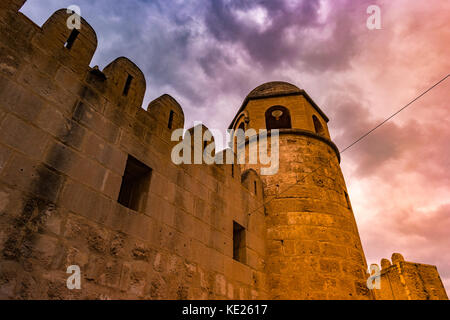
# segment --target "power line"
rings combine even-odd
[[[401,112],[432,90],[438,86],[448,78],[450,74],[447,75],[416,97],[404,106],[373,128],[363,135],[339,152],[341,154],[349,149],[361,141],[373,132],[382,126]],[[277,194],[257,208],[249,212],[248,215],[249,216],[262,208],[280,195],[287,192],[295,186],[304,181],[306,177],[310,176],[312,174],[321,168],[323,166],[319,166],[301,178],[296,181],[296,183],[288,187],[284,190]],[[331,162],[329,159],[327,164]]]
[[[407,108],[422,97],[439,85],[444,81],[450,76],[450,73],[443,78],[425,91],[411,101],[403,107],[387,118],[379,124],[352,143],[341,151],[339,152],[342,153],[349,149],[356,144],[376,130],[394,117],[401,112]]]

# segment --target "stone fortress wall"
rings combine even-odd
[[[401,254],[395,253],[391,257],[392,263],[387,259],[381,259],[381,265],[380,290],[374,290],[374,295],[377,300],[448,300],[448,297],[436,267],[431,265],[409,262],[405,261]]]
[[[65,9],[54,13],[41,28],[17,11],[23,2],[1,3],[0,20],[0,282],[0,297],[5,298],[152,299],[253,299],[266,297],[264,266],[265,244],[265,222],[262,208],[250,217],[246,212],[262,206],[262,188],[257,196],[246,189],[247,181],[241,182],[241,173],[238,166],[232,176],[231,165],[188,165],[176,166],[169,160],[174,143],[170,141],[172,130],[184,127],[184,114],[178,103],[167,94],[149,103],[148,112],[141,108],[146,86],[143,73],[127,58],[117,58],[102,71],[88,67],[97,45],[96,34],[83,19],[81,31],[70,49],[64,46],[71,33],[66,26],[67,14]],[[134,158],[146,166],[149,186],[137,203],[123,205],[117,202],[126,168],[133,169]],[[246,264],[233,259],[233,221],[246,229]],[[81,290],[70,291],[66,287],[68,265],[80,265],[83,277]],[[124,92],[130,75],[133,79]],[[250,176],[259,182],[259,177]]]
[[[326,117],[305,92],[286,83],[271,83],[258,87],[248,96],[231,127],[266,128],[266,108],[281,105],[291,111],[292,128],[280,134],[280,173],[274,176],[258,176],[258,166],[225,164],[173,165],[170,152],[176,143],[170,140],[172,131],[184,127],[184,114],[179,104],[167,94],[149,103],[147,111],[141,108],[146,87],[145,77],[134,63],[123,57],[116,59],[102,70],[88,66],[98,45],[95,32],[84,19],[79,35],[68,29],[66,10],[57,11],[40,27],[18,11],[26,0],[9,0],[0,4],[0,299],[323,299],[447,299],[436,267],[402,262],[382,269],[382,290],[369,291],[365,285],[367,267],[345,184],[339,165],[339,153],[329,136]],[[82,290],[68,290],[66,268],[71,265],[79,265],[82,273]],[[318,164],[324,166],[287,193],[280,195],[279,191],[296,182],[300,175],[315,170]],[[396,286],[400,289],[394,292],[384,290]]]

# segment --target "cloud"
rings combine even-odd
[[[421,174],[429,180],[431,175],[442,183],[448,182],[449,177],[445,172],[450,164],[450,151],[447,147],[450,134],[450,128],[443,126],[436,127],[436,119],[430,122],[417,119],[409,119],[404,123],[400,124],[392,120],[375,130],[351,148],[345,151],[347,156],[356,164],[355,173],[359,178],[382,173],[381,169],[385,165],[389,165],[396,161],[395,170],[399,173],[406,171],[413,171]],[[347,147],[383,122],[390,114],[383,118],[374,118],[367,107],[361,104],[354,98],[342,94],[338,95],[331,95],[328,103],[335,106],[331,116],[335,126],[346,129],[336,135],[334,140],[342,150]],[[424,108],[427,104],[419,103],[414,108]],[[430,161],[417,161],[417,158],[424,158]],[[446,108],[447,113],[446,117],[450,117],[450,110]],[[390,177],[393,172],[389,172]]]
[[[287,64],[294,64],[299,63],[309,71],[319,70],[341,69],[347,67],[355,51],[355,31],[362,27],[356,25],[351,12],[358,12],[363,13],[367,5],[368,1],[353,2],[345,1],[332,2],[332,4],[317,0],[292,2],[286,1],[237,1],[209,0],[208,14],[205,19],[206,25],[209,32],[218,42],[239,43],[249,56],[257,69],[261,67],[265,70],[273,70]],[[270,12],[270,16],[263,19],[258,23],[252,23],[255,19],[255,12]],[[324,21],[323,11],[328,11],[328,15]],[[325,5],[333,7],[325,10]],[[261,23],[267,24],[261,29]]]

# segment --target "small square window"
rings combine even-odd
[[[119,194],[118,202],[124,206],[136,211],[144,211],[150,183],[152,169],[130,155],[129,154]]]
[[[235,222],[233,222],[233,259],[242,263],[246,263],[246,231],[244,227]]]

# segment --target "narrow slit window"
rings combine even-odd
[[[242,263],[246,263],[246,231],[244,227],[233,221],[233,259]]]
[[[207,141],[203,141],[203,150],[205,150],[207,146],[208,141],[207,143]]]
[[[232,164],[231,167],[231,175],[234,179],[234,164]]]
[[[314,115],[312,117],[315,131],[317,134],[321,136],[325,136],[325,131],[321,123],[318,118]]]
[[[174,112],[171,110],[170,112],[168,124],[168,128],[171,129],[172,129],[173,124]]]
[[[254,192],[256,196],[257,194],[257,184],[255,180],[254,182]]]
[[[133,78],[131,75],[128,75],[124,88],[123,92],[123,96],[127,96],[129,92]]]
[[[123,177],[118,199],[118,202],[124,206],[135,211],[143,211],[145,208],[147,198],[150,184],[152,170],[147,166],[138,160],[129,155]]]
[[[72,48],[75,41],[80,33],[77,29],[73,29],[67,40],[64,45],[64,47],[70,50]]]
[[[351,206],[349,197],[347,193],[347,192],[344,191],[345,198],[346,200],[348,210],[349,209],[351,209]]]

